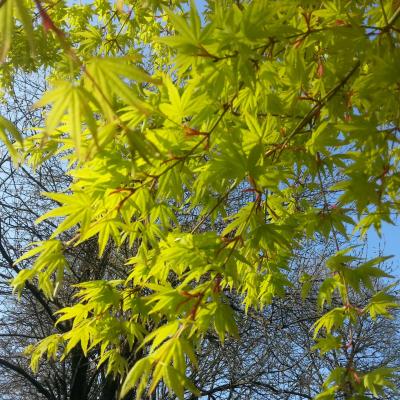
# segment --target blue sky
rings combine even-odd
[[[384,223],[382,227],[382,236],[380,239],[375,231],[371,229],[368,233],[367,239],[368,249],[368,255],[372,256],[376,256],[379,252],[379,251],[383,251],[383,255],[392,255],[394,256],[390,261],[392,265],[393,272],[396,276],[400,277],[400,248],[399,231],[398,220],[396,225],[392,225]]]

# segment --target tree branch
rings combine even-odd
[[[283,389],[277,388],[273,385],[262,382],[257,381],[239,382],[241,381],[235,383],[231,383],[219,386],[207,391],[202,391],[200,396],[206,396],[206,395],[210,396],[215,393],[220,392],[226,390],[230,390],[242,387],[251,386],[257,386],[265,388],[271,391],[275,394],[286,394],[298,396],[307,399],[312,399],[313,397],[307,394],[298,392],[293,390]]]
[[[33,296],[41,305],[46,312],[54,324],[58,319],[54,316],[54,312],[39,290],[35,286],[28,281],[25,286],[31,292]],[[12,259],[4,247],[1,241],[1,236],[0,238],[0,253],[5,260],[6,260],[9,265],[11,269],[18,273],[20,269],[14,265],[14,263]],[[58,324],[57,327],[62,331],[66,331],[62,324]]]
[[[46,398],[50,400],[54,400],[54,396],[38,381],[21,367],[10,362],[4,359],[0,358],[0,366],[2,366],[7,369],[11,370],[15,372],[21,376],[37,389],[39,393],[43,394]]]
[[[301,132],[306,125],[312,121],[312,120],[320,111],[337,93],[348,81],[361,65],[361,62],[358,60],[353,67],[342,79],[338,84],[327,93],[325,97],[312,108],[296,126],[280,146],[280,154],[289,141],[296,135]]]

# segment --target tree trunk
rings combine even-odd
[[[101,394],[100,400],[116,400],[117,398],[118,385],[118,381],[113,378],[112,376],[108,376],[106,379],[105,384],[102,391],[102,396]]]
[[[87,383],[87,378],[88,364],[87,359],[84,355],[80,349],[74,349],[71,354],[72,368],[72,376],[70,394],[70,400],[88,400]]]

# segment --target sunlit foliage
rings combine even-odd
[[[316,277],[321,280],[316,307],[327,312],[314,324],[315,351],[352,351],[352,343],[344,343],[339,332],[344,325],[350,329],[361,315],[375,319],[389,316],[397,301],[389,292],[390,278],[380,267],[384,256],[363,262],[355,257],[352,248],[343,248],[338,239],[353,234],[365,235],[370,228],[380,231],[382,222],[392,222],[392,215],[399,211],[400,33],[400,6],[397,1],[353,1],[273,0],[241,1],[219,0],[199,3],[180,1],[99,1],[78,4],[62,1],[0,0],[0,70],[3,92],[11,89],[14,73],[50,70],[49,88],[37,105],[46,119],[36,135],[27,137],[1,116],[0,134],[15,161],[34,168],[55,154],[63,158],[74,181],[66,193],[43,193],[60,205],[37,220],[53,219],[57,226],[49,240],[34,244],[20,260],[32,259],[31,268],[20,271],[12,283],[17,293],[31,280],[50,298],[56,295],[68,265],[68,250],[96,237],[100,255],[111,246],[129,248],[125,280],[91,281],[76,286],[76,304],[59,311],[59,322],[71,320],[71,330],[51,336],[29,349],[35,370],[43,355],[57,360],[79,345],[85,354],[96,346],[100,348],[99,364],[108,363],[108,372],[124,378],[121,396],[150,394],[161,380],[181,399],[186,390],[197,393],[187,374],[197,365],[196,350],[206,332],[214,329],[222,342],[228,335],[238,335],[234,313],[224,293],[231,290],[241,296],[246,309],[268,307],[276,295],[285,297],[286,289],[294,283],[287,265],[305,239],[331,238],[337,243],[337,252],[326,264],[325,277],[302,276],[304,298]],[[338,393],[350,399],[365,399],[391,385],[392,369],[355,371],[350,358],[348,366],[331,371],[319,399],[334,399]],[[367,290],[371,293],[369,305],[360,309],[349,294]],[[120,348],[127,346],[142,357],[130,370]],[[248,194],[248,200],[234,208],[226,201],[234,191]],[[189,208],[198,217],[189,228],[184,215]],[[389,287],[376,291],[375,281],[382,277]],[[304,193],[320,193],[322,204]],[[334,175],[337,183],[329,188],[324,182]],[[223,230],[214,227],[223,220]]]

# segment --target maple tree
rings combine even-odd
[[[0,72],[4,94],[13,87],[14,73],[49,70],[49,89],[36,104],[46,121],[35,135],[25,135],[5,117],[0,118],[0,135],[15,162],[34,169],[53,156],[62,157],[73,182],[64,193],[43,193],[60,206],[39,217],[38,223],[50,218],[57,225],[49,239],[35,243],[17,262],[31,261],[31,267],[21,270],[11,283],[18,294],[32,281],[47,298],[55,298],[69,267],[69,250],[96,238],[101,258],[110,245],[130,249],[124,261],[127,275],[122,279],[86,281],[75,286],[77,303],[58,312],[58,325],[70,320],[71,329],[50,336],[29,349],[33,369],[37,369],[42,356],[59,359],[79,346],[85,355],[95,347],[100,349],[99,365],[108,363],[108,372],[123,379],[121,398],[134,392],[137,398],[153,392],[160,381],[181,399],[187,391],[198,392],[186,373],[197,366],[196,350],[207,332],[215,331],[221,341],[239,332],[226,292],[233,292],[241,298],[246,309],[263,309],[295,283],[288,267],[305,240],[334,240],[337,252],[326,261],[323,278],[305,274],[301,278],[305,300],[312,285],[318,283],[317,307],[326,312],[314,324],[315,351],[338,351],[349,355],[347,364],[331,371],[317,399],[363,399],[390,386],[395,371],[389,368],[356,371],[352,362],[353,342],[342,340],[341,328],[351,331],[360,318],[389,318],[398,301],[390,292],[391,278],[379,267],[386,257],[360,260],[342,238],[378,230],[399,211],[399,36],[400,6],[397,1],[208,1],[199,13],[194,2],[150,0],[146,2],[102,1],[85,4],[20,0],[0,1]],[[140,357],[130,369],[121,349],[126,346]],[[354,302],[354,293],[368,291],[371,299],[362,308]],[[249,194],[237,210],[228,203],[233,193]],[[189,229],[184,216],[190,210],[196,219]],[[380,277],[388,286],[375,291],[375,283]],[[335,176],[336,183],[328,188],[324,182]]]

